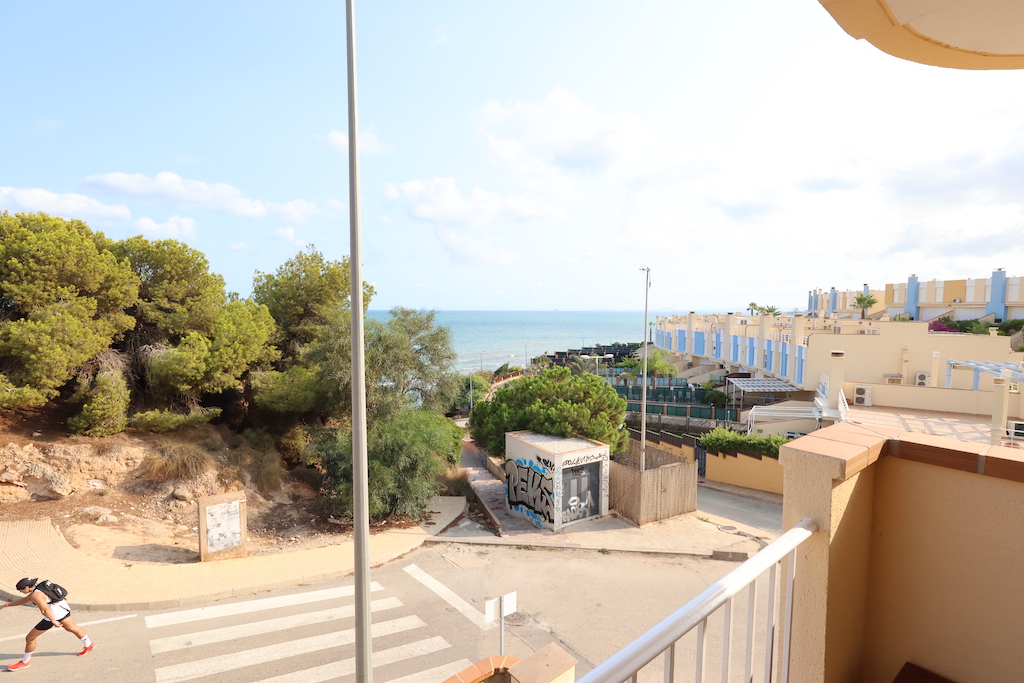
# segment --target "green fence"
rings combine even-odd
[[[718,408],[708,405],[692,405],[686,406],[655,404],[648,403],[646,414],[721,420],[726,421],[738,421],[738,413],[737,409]],[[627,402],[627,412],[640,412],[640,403]]]
[[[648,402],[667,403],[705,403],[704,397],[707,390],[701,388],[679,387],[649,387],[647,393]],[[629,401],[640,401],[642,397],[642,387],[630,387],[616,386],[615,388],[619,396]]]

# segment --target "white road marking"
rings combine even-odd
[[[404,568],[406,572],[465,616],[473,623],[484,630],[496,627],[497,623],[485,623],[483,614],[439,581],[430,576],[416,565],[412,564]]]
[[[355,606],[351,605],[315,612],[311,612],[239,625],[150,640],[150,647],[153,654],[200,646],[305,626],[312,624],[351,617],[355,614]],[[398,598],[387,598],[371,602],[371,612],[400,607],[404,604]]]
[[[236,669],[257,665],[310,653],[321,650],[348,645],[355,641],[355,629],[349,629],[344,631],[285,642],[276,644],[156,669],[155,674],[157,683],[174,683],[219,674]],[[374,624],[371,628],[371,637],[390,635],[425,626],[420,617],[412,616]]]
[[[349,658],[344,660],[259,681],[256,683],[322,683],[355,673],[355,658]],[[451,647],[451,645],[441,637],[434,637],[412,643],[375,652],[371,655],[373,668],[425,655]],[[419,683],[427,683],[418,675],[413,679]],[[460,671],[468,665],[464,666],[454,671]]]
[[[452,663],[437,667],[397,679],[386,682],[387,683],[441,683],[457,673],[473,664],[467,659],[463,659]]]
[[[192,609],[146,617],[146,628],[152,628],[235,615],[344,597],[354,596],[354,586],[342,587],[228,604]],[[371,591],[380,591],[384,588],[375,582],[371,584]]]
[[[138,616],[137,614],[128,615],[98,620],[88,622],[84,622],[77,624],[80,626],[86,626],[116,621],[134,618]]]
[[[137,614],[132,614],[123,616],[110,618],[88,622],[79,623],[78,625],[82,627],[133,618],[137,617]],[[15,640],[24,640],[26,636],[24,635],[16,635],[14,636],[0,637],[0,642],[3,642]]]

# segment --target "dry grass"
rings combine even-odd
[[[254,484],[262,491],[268,491],[280,489],[282,481],[286,473],[281,456],[274,448],[262,451],[254,451],[250,466],[250,473]]]
[[[441,475],[440,480],[444,490],[444,495],[449,496],[463,496],[473,500],[474,493],[468,477],[469,475],[468,471],[460,467],[453,466],[448,468],[445,473]]]
[[[148,456],[145,461],[147,472],[150,478],[166,481],[176,479],[194,479],[208,470],[213,464],[213,459],[210,453],[205,448],[193,443],[168,441],[164,440],[155,444],[156,452]]]

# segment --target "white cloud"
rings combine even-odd
[[[289,221],[304,222],[310,215],[320,212],[314,203],[300,200],[284,203],[266,202],[246,197],[241,189],[225,183],[209,183],[200,180],[186,179],[172,172],[159,172],[153,178],[140,173],[132,174],[115,172],[86,177],[86,182],[94,186],[128,196],[154,201],[170,203],[187,208],[200,207],[250,217],[263,217],[270,213],[280,215]]]
[[[94,218],[130,220],[131,212],[127,206],[106,204],[85,195],[70,193],[57,193],[40,188],[17,188],[0,186],[0,209],[6,209],[16,212],[43,212],[70,219],[74,218],[87,219]]]
[[[385,197],[392,201],[403,200],[411,216],[435,225],[472,227],[481,228],[501,216],[519,219],[563,217],[564,209],[555,203],[529,195],[521,195],[502,198],[499,194],[475,187],[465,197],[457,186],[455,179],[450,177],[408,181],[403,183],[389,183],[385,188]]]
[[[610,115],[602,113],[576,95],[562,88],[554,88],[542,102],[520,102],[506,104],[491,100],[473,113],[476,125],[483,132],[493,161],[506,170],[525,186],[534,189],[544,189],[551,194],[570,195],[579,181],[590,175],[612,175],[626,180],[663,172],[676,163],[678,155],[673,153],[670,141],[661,139],[644,123],[633,114]]]
[[[382,154],[393,150],[392,146],[378,137],[371,126],[359,132],[359,151],[364,154],[373,155]],[[331,130],[326,138],[329,144],[342,152],[348,152],[348,135],[342,131]]]
[[[229,245],[229,249],[234,250],[243,250],[247,245],[243,242],[236,242],[238,243],[233,243]]]
[[[295,229],[291,227],[275,228],[274,233],[277,239],[283,241],[291,243],[300,246],[305,246],[305,242],[300,239],[296,239]]]
[[[316,204],[300,199],[285,203],[268,202],[266,205],[269,212],[279,216],[287,221],[304,223],[308,221],[309,216],[319,214],[320,210]]]
[[[453,178],[433,178],[425,180],[414,180],[398,184],[390,182],[385,189],[385,196],[392,201],[403,199],[411,216],[439,225],[454,225],[480,227],[492,221],[498,214],[501,208],[502,200],[498,194],[474,187],[467,197],[463,197]]]
[[[135,225],[145,237],[156,240],[161,239],[170,239],[183,240],[194,239],[197,233],[195,220],[190,218],[182,217],[176,215],[169,218],[167,223],[159,224],[150,218],[141,218],[135,221]]]
[[[505,267],[516,265],[521,259],[521,254],[506,249],[498,245],[496,240],[492,238],[482,238],[456,233],[446,228],[436,227],[435,233],[443,247],[454,256],[465,258],[468,262],[476,264],[487,264]]]

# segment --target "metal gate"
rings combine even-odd
[[[695,459],[697,463],[698,471],[697,470],[698,477],[706,477],[706,450],[699,446],[694,447]]]

